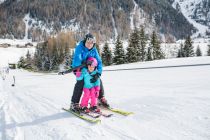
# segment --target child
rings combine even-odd
[[[81,107],[82,112],[89,113],[91,111],[96,112],[100,112],[100,110],[97,106],[97,99],[99,95],[100,87],[100,79],[98,79],[94,82],[91,82],[92,76],[96,74],[98,72],[96,68],[98,64],[97,60],[93,57],[89,57],[87,60],[87,68],[83,68],[81,72],[76,72],[77,81],[78,80],[80,80],[84,78],[84,85],[83,89],[84,93],[82,98],[81,101],[80,107]],[[88,109],[88,103],[90,99],[90,102],[91,100],[90,109]]]

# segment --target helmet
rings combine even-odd
[[[86,34],[84,39],[85,43],[87,41],[93,42],[91,43],[96,43],[96,40],[94,36],[90,33],[88,33],[89,34]]]
[[[87,65],[90,65],[96,67],[98,64],[97,60],[93,57],[89,57],[87,60]]]

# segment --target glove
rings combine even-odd
[[[64,72],[59,72],[58,75],[64,75]]]
[[[91,76],[94,78],[90,79],[91,84],[92,83],[95,83],[98,79],[100,76],[100,74],[99,73],[95,73],[97,74]]]
[[[81,76],[81,70],[79,69],[77,69],[75,73],[75,74],[77,78]]]
[[[76,77],[80,77],[81,73],[81,69],[79,68],[73,71],[73,72]],[[80,76],[79,74],[80,72]]]

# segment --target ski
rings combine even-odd
[[[100,112],[100,115],[104,117],[110,117],[114,114],[106,114],[102,112]]]
[[[107,118],[112,116],[114,114],[110,114],[101,112],[93,112],[100,115],[99,116],[107,117]]]
[[[120,114],[126,116],[133,114],[135,113],[131,112],[130,112],[119,109],[114,108],[110,107],[106,108],[105,107],[101,107],[101,108],[106,109],[112,112]]]
[[[109,107],[108,109],[112,111],[113,112],[126,116],[133,114],[135,114],[133,112],[129,112],[118,109]]]
[[[102,121],[99,119],[97,119],[92,116],[88,115],[88,116],[93,117],[92,119],[88,117],[84,116],[88,114],[82,113],[77,113],[69,109],[62,108],[63,110],[68,112],[78,117],[79,118],[91,123],[98,123]]]
[[[81,113],[89,116],[93,118],[99,118],[101,115],[94,112],[85,113],[81,112]]]

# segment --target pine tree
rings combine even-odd
[[[152,51],[151,47],[148,47],[146,55],[146,61],[152,61],[153,60],[152,55]]]
[[[58,50],[56,46],[53,46],[52,54],[51,61],[51,69],[58,69],[58,65],[59,65],[61,61],[61,56],[60,58]]]
[[[122,42],[120,40],[118,35],[117,39],[114,51],[114,55],[113,62],[116,64],[124,64],[126,62],[125,59],[125,54]]]
[[[152,49],[152,52],[153,60],[162,59],[164,58],[164,55],[162,51],[160,46],[160,42],[159,42],[156,34],[154,30],[151,37],[151,41],[150,45]]]
[[[56,46],[57,52],[55,52],[54,56],[55,55],[57,54],[55,53],[58,53],[58,64],[60,64],[64,62],[65,53],[65,49],[64,46]]]
[[[31,55],[28,49],[26,56],[26,63],[31,63],[32,59]]]
[[[68,69],[69,68],[71,64],[72,58],[70,50],[68,46],[65,47],[64,55],[65,67]]]
[[[38,70],[44,71],[49,70],[50,70],[51,66],[50,60],[50,56],[47,46],[47,42],[43,42],[45,43],[42,43],[38,45],[37,45],[34,57],[34,63]]]
[[[176,57],[184,57],[183,46],[182,42],[180,45],[180,49],[178,51],[178,56]]]
[[[184,54],[184,57],[193,57],[194,55],[193,47],[191,38],[192,37],[188,36],[185,41],[183,50]]]
[[[25,62],[26,60],[25,64],[26,62],[26,68],[28,69],[32,69],[32,58],[30,53],[29,50],[27,52]]]
[[[210,43],[208,46],[207,56],[210,56]]]
[[[96,45],[96,48],[100,56],[101,56],[101,52],[98,44],[94,44]]]
[[[140,33],[139,37],[140,36],[139,40],[140,38],[140,51],[139,58],[140,56],[140,61],[144,61],[146,56],[145,57],[146,53],[145,49],[146,45],[146,40],[147,42],[145,34],[144,29],[145,28],[141,27]]]
[[[34,59],[33,57],[34,64],[35,66],[38,70],[41,69],[41,59],[39,53],[38,47],[37,46],[34,54]]]
[[[19,61],[18,62],[17,67],[20,68],[25,68],[25,63],[26,63],[24,58],[25,57],[21,56]]]
[[[132,62],[136,62],[140,60],[140,48],[139,37],[139,33],[136,27],[132,33],[131,33],[129,41],[129,44],[127,48],[126,58],[127,62],[132,63]]]
[[[112,64],[112,53],[108,45],[108,43],[105,43],[104,47],[103,48],[101,56],[102,54],[102,61],[105,66],[108,66]]]
[[[196,56],[202,56],[202,53],[199,46],[198,46],[196,50]]]
[[[34,64],[37,68],[38,70],[42,70],[43,68],[43,56],[45,55],[44,52],[43,45],[42,44],[38,44],[35,51],[34,58]]]

